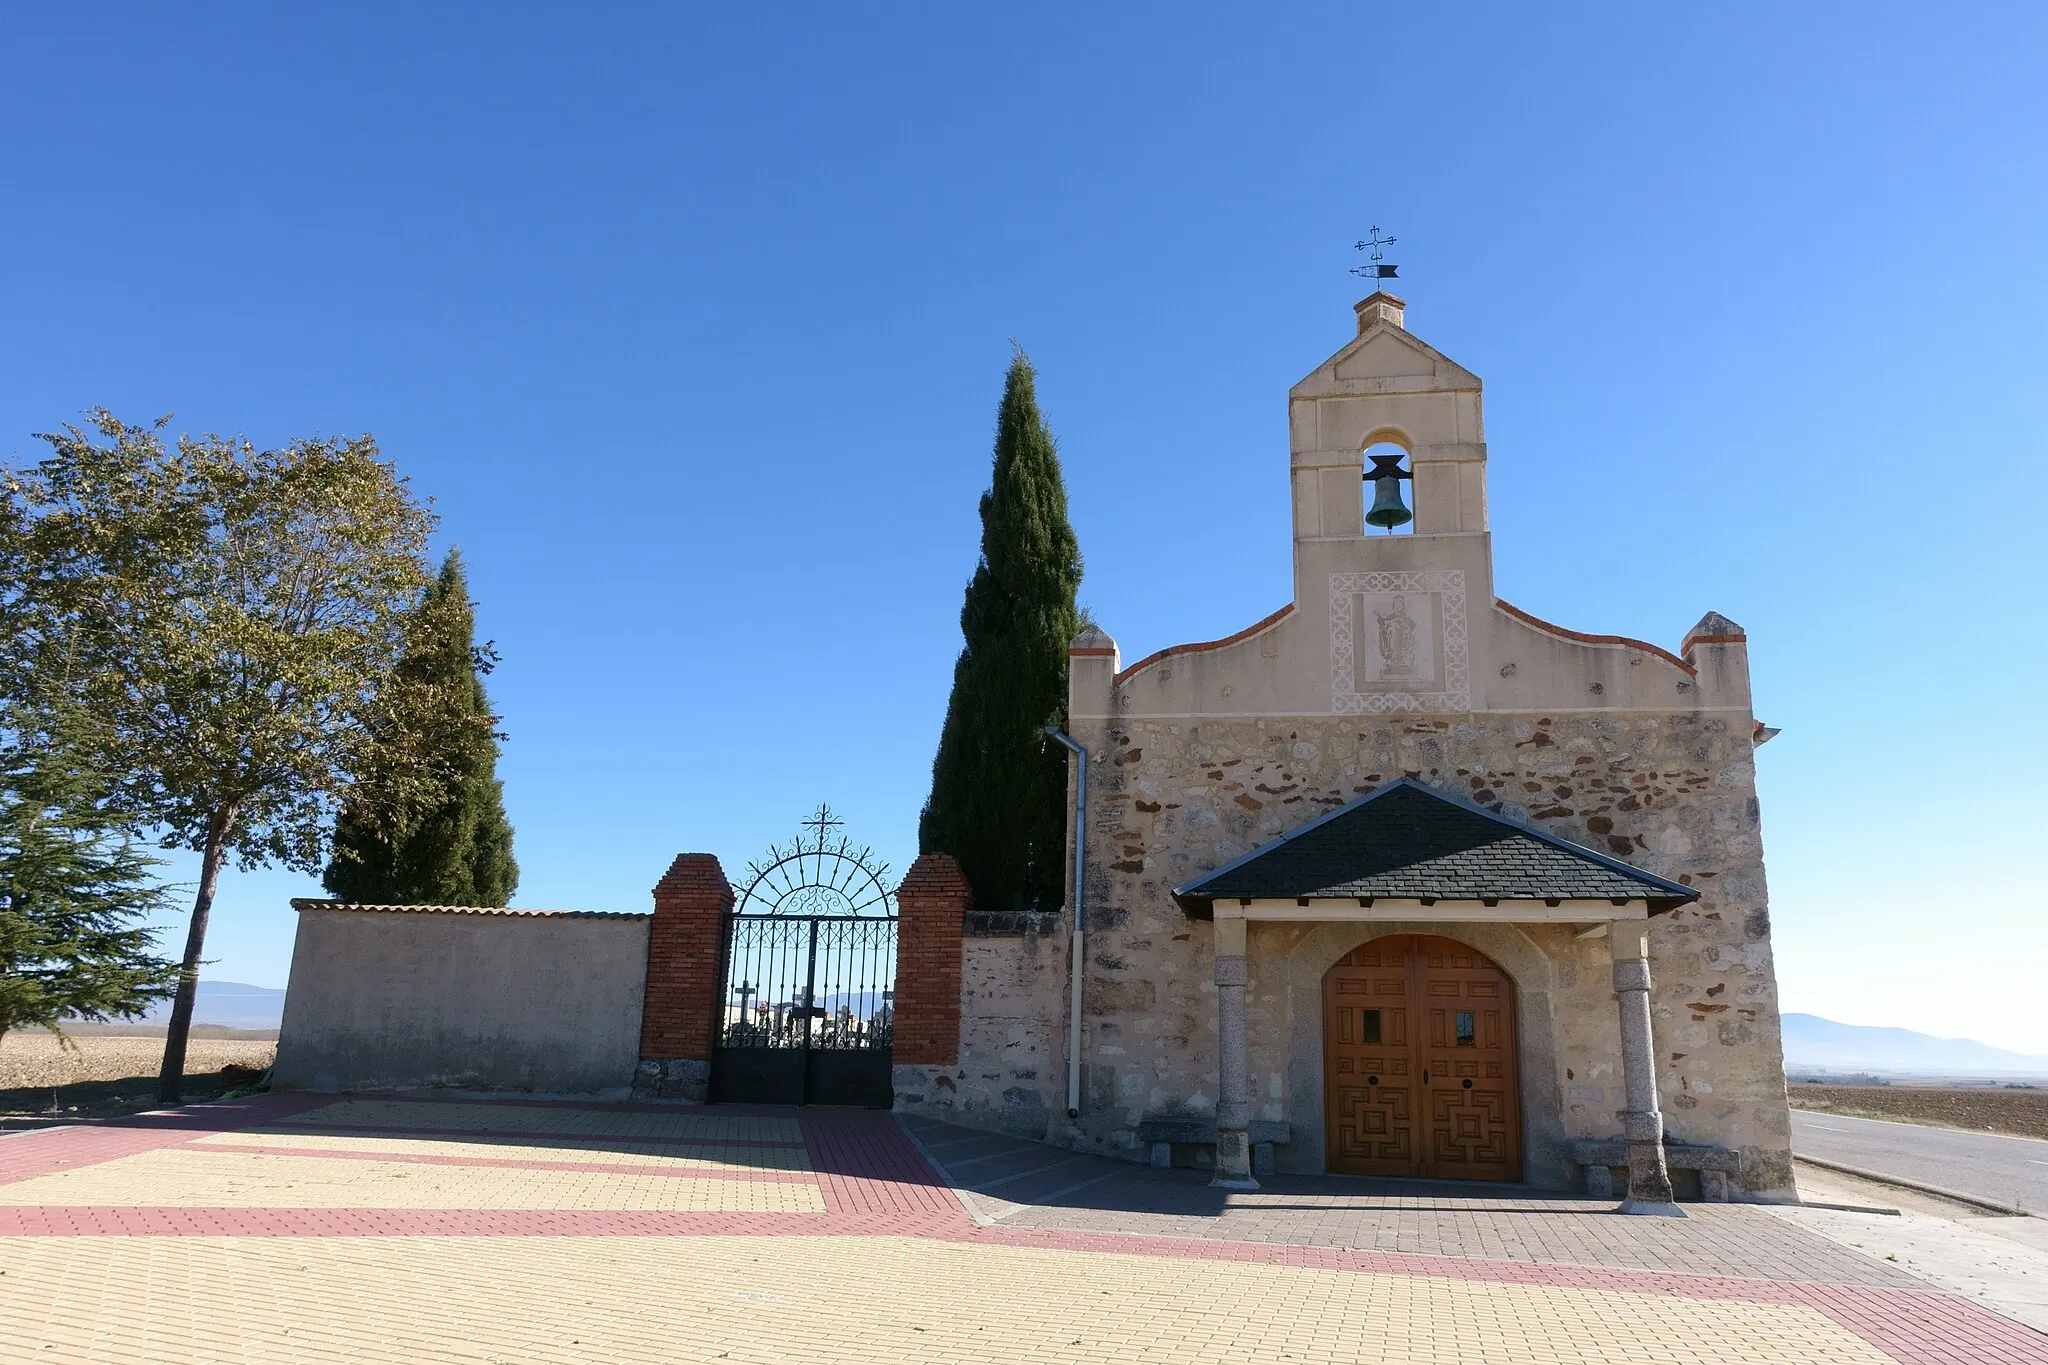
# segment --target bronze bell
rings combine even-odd
[[[1399,481],[1413,477],[1399,467],[1402,455],[1370,455],[1374,466],[1364,476],[1373,482],[1375,490],[1373,503],[1364,518],[1366,523],[1390,531],[1413,520],[1413,515],[1403,501]]]
[[[1412,521],[1412,513],[1405,504],[1400,489],[1398,478],[1383,478],[1375,481],[1375,492],[1373,504],[1364,517],[1368,524],[1391,530]]]

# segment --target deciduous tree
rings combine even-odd
[[[38,464],[1,471],[8,503],[0,519],[0,694],[17,705],[43,692],[61,692],[84,719],[82,743],[109,781],[113,805],[161,835],[164,846],[196,849],[202,858],[160,1077],[160,1099],[177,1103],[205,933],[223,865],[279,864],[318,873],[335,804],[365,767],[375,739],[425,730],[446,707],[426,686],[391,687],[409,609],[428,580],[423,553],[433,518],[369,438],[299,440],[261,451],[242,438],[162,435],[169,419],[134,427],[97,408],[87,425],[43,436],[51,453]],[[419,745],[414,763],[379,778],[399,789],[437,781],[431,751]]]

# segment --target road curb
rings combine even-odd
[[[2041,1216],[2025,1209],[2003,1204],[1978,1196],[1842,1163],[1795,1154],[1794,1161],[1883,1184],[1930,1195],[2005,1216]]]

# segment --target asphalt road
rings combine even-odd
[[[2015,1200],[2030,1212],[2048,1215],[2048,1141],[1793,1110],[1792,1117],[1794,1153],[1906,1179],[2011,1205]]]

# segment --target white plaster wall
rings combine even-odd
[[[440,1086],[553,1093],[624,1092],[638,1058],[649,918],[645,916],[497,915],[307,909],[300,915],[273,1079],[281,1087],[340,1090]]]

